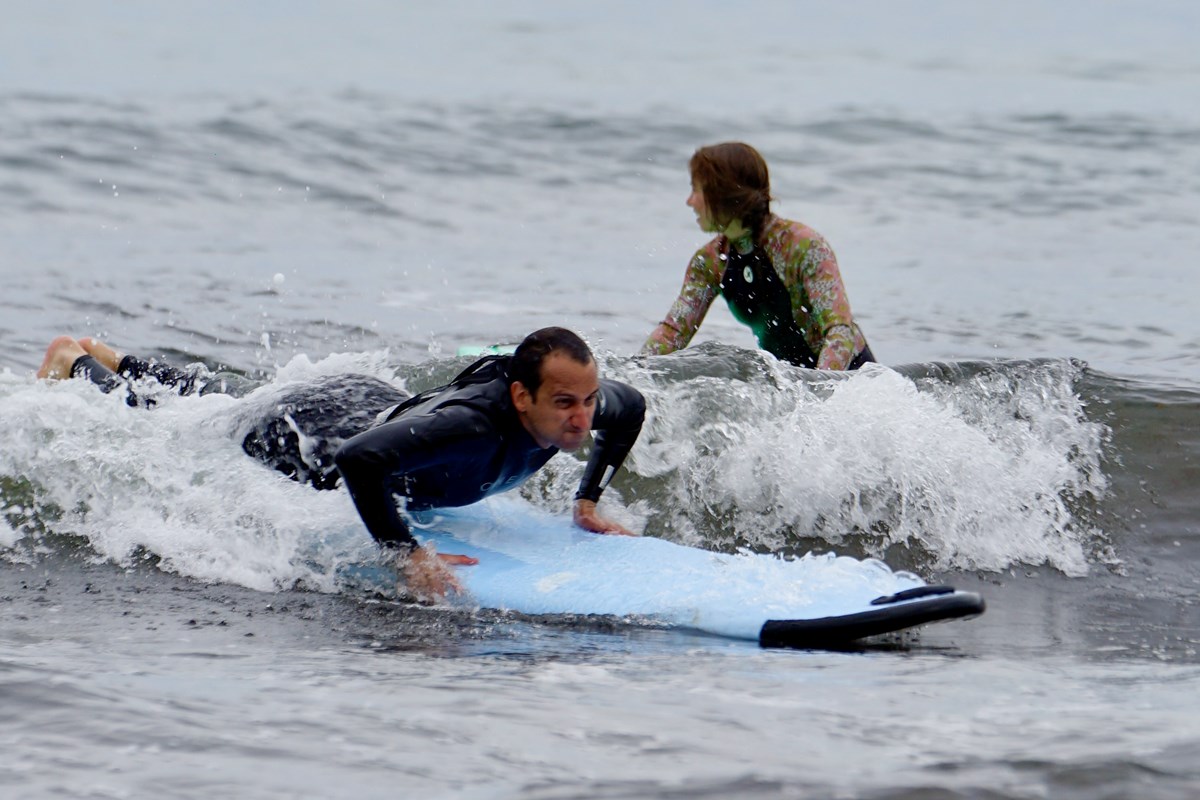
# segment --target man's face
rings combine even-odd
[[[591,427],[599,391],[598,370],[594,360],[585,365],[560,352],[553,352],[543,360],[540,371],[541,383],[534,397],[521,382],[514,382],[510,388],[512,399],[523,425],[541,448],[553,446],[565,451],[573,451],[580,447]]]

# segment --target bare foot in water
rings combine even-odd
[[[71,368],[77,359],[87,353],[74,338],[67,336],[60,336],[53,340],[48,347],[43,363],[37,373],[38,379],[48,379],[59,380],[71,377]]]
[[[90,337],[78,339],[79,346],[101,364],[113,372],[117,372],[124,355],[98,340]]]

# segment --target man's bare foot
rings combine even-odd
[[[43,363],[37,373],[38,379],[49,379],[58,380],[70,378],[71,369],[76,360],[87,353],[76,340],[69,336],[60,336],[53,340],[48,347]]]
[[[85,337],[78,340],[80,346],[101,364],[113,372],[117,372],[121,361],[125,356],[99,340],[89,337]]]

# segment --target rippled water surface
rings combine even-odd
[[[0,726],[0,790],[8,797],[582,797],[1181,798],[1200,792],[1199,639],[1200,282],[1200,116],[1190,99],[1200,81],[1196,10],[1186,3],[908,3],[629,3],[263,4],[9,3],[0,32]],[[544,324],[565,324],[587,335],[606,373],[636,385],[650,402],[647,428],[603,505],[638,531],[718,551],[841,552],[982,592],[990,610],[977,620],[931,627],[897,645],[850,653],[780,652],[610,619],[533,619],[469,609],[412,607],[338,583],[330,537],[367,541],[346,495],[287,484],[243,456],[231,434],[244,402],[229,397],[167,398],[150,414],[83,385],[32,380],[48,340],[62,333],[100,336],[136,352],[233,370],[267,386],[355,370],[417,390],[453,375],[458,345],[509,342]],[[755,352],[750,334],[715,306],[691,349],[665,358],[630,358],[675,297],[689,254],[704,241],[687,206],[687,159],[699,144],[746,139],[769,159],[777,211],[822,231],[836,248],[854,310],[884,367],[845,377],[793,370]],[[565,512],[582,464],[562,455],[522,491],[520,503]]]

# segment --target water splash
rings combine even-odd
[[[1005,569],[1017,564],[1046,564],[1072,575],[1084,574],[1106,537],[1090,520],[1088,505],[1103,498],[1108,486],[1101,464],[1108,429],[1090,419],[1074,387],[1085,367],[1073,361],[1057,361],[867,369],[852,375],[793,370],[759,353],[708,345],[684,356],[628,361],[605,357],[604,373],[633,383],[647,395],[650,411],[642,438],[603,501],[604,512],[647,534],[727,552],[740,548],[800,555],[808,551],[879,557],[898,570]],[[133,408],[81,381],[47,383],[0,373],[0,492],[0,545],[11,559],[66,537],[103,559],[125,564],[142,557],[190,577],[267,589],[298,585],[336,591],[339,565],[375,558],[371,542],[344,491],[318,492],[285,479],[243,454],[238,442],[239,408],[290,384],[341,371],[365,372],[400,383],[384,352],[294,359],[250,398],[161,396],[154,410]],[[555,513],[567,513],[583,465],[580,458],[561,454],[520,491],[526,502]],[[415,382],[429,382],[456,361],[407,368]]]
[[[152,558],[163,569],[201,580],[228,582],[266,591],[301,584],[326,591],[334,588],[332,559],[353,559],[363,556],[342,544],[332,553],[325,540],[333,532],[370,551],[370,541],[345,493],[319,492],[281,477],[246,456],[228,430],[238,399],[221,395],[193,397],[160,396],[154,410],[127,407],[119,394],[104,395],[83,381],[48,383],[16,378],[9,373],[0,378],[0,411],[6,423],[0,437],[0,475],[22,491],[15,497],[6,492],[0,510],[8,529],[4,536],[10,549],[84,545],[97,557],[122,564]]]
[[[795,371],[759,354],[746,354],[741,378],[730,379],[729,355],[711,347],[712,354],[695,356],[690,366],[625,370],[623,377],[639,385],[655,410],[629,466],[636,475],[624,493],[654,497],[659,507],[648,524],[673,538],[722,550],[742,546],[773,551],[837,548],[901,561],[916,568],[1001,570],[1015,564],[1047,564],[1072,575],[1083,574],[1104,534],[1088,521],[1087,505],[1103,497],[1108,485],[1101,464],[1108,429],[1088,419],[1075,387],[1084,367],[1072,361],[1016,362],[896,370],[876,365],[849,376]]]

